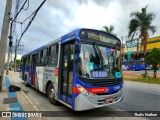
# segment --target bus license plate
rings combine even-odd
[[[112,102],[113,100],[113,98],[106,98],[106,102]]]

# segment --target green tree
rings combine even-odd
[[[111,33],[111,35],[114,30],[116,28],[112,25],[109,26],[105,26],[103,27],[105,30],[105,32]]]
[[[144,53],[143,51],[143,53],[145,58],[147,45],[147,40],[149,37],[149,33],[150,31],[153,35],[155,33],[156,29],[156,27],[152,25],[152,23],[155,17],[154,13],[150,12],[148,13],[147,9],[147,5],[146,7],[142,8],[140,12],[139,11],[137,12],[132,12],[131,15],[131,19],[129,24],[129,28],[128,26],[129,30],[128,37],[131,37],[131,40],[133,40],[133,38],[135,35],[139,35],[139,37],[141,40],[140,48],[143,48]],[[145,69],[145,74],[147,74],[146,67]]]
[[[16,67],[19,67],[21,64],[21,60],[16,60]],[[12,64],[13,69],[15,65],[12,63]]]
[[[153,48],[151,52],[145,57],[145,61],[147,64],[152,65],[152,69],[154,74],[154,78],[156,78],[157,72],[158,68],[159,70],[160,58],[160,50],[156,49],[158,48]]]

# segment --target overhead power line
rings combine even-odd
[[[14,13],[11,19],[9,20],[11,20],[10,25],[10,33],[9,40],[10,38],[9,47],[10,47],[9,54],[12,46],[12,41],[14,33],[16,33],[16,24],[19,23],[21,24],[21,34],[19,39],[17,39],[17,34],[16,37],[16,41],[14,49],[15,53],[14,62],[15,66],[14,70],[16,70],[16,60],[18,47],[20,46],[20,42],[23,36],[30,26],[32,22],[36,16],[39,10],[45,2],[47,0],[43,0],[43,1],[35,11],[22,21],[19,21],[18,23],[17,18],[21,12],[23,10],[27,11],[30,5],[29,0],[15,0],[14,3],[15,4],[13,8],[12,6],[12,11],[14,11]],[[28,19],[30,19],[28,23],[27,24],[27,25],[23,31],[22,29],[23,22],[24,24]],[[8,58],[10,58],[9,56]]]
[[[16,40],[15,51],[14,63],[15,67],[14,65],[14,71],[16,71],[16,64],[17,50],[19,45],[22,38],[24,34],[28,29],[35,17],[42,6],[45,2],[47,0],[44,0],[34,12],[22,22],[21,23],[21,28],[22,30],[22,25],[25,21],[31,17],[31,18],[27,25],[21,34],[20,38],[18,39],[20,40]],[[26,1],[25,0],[25,2],[26,2]],[[28,5],[29,5],[29,4],[28,3]],[[21,9],[20,8],[20,10],[21,10]]]
[[[26,28],[24,30],[21,35],[20,39],[19,40],[17,45],[19,45],[20,42],[24,34],[28,29],[32,22],[33,21],[39,10],[45,2],[46,0],[43,1],[38,8],[32,13],[31,15],[33,14],[33,15],[30,21],[28,22],[28,24],[27,24]],[[33,13],[34,13],[34,14]]]
[[[25,0],[25,1],[20,9],[17,13],[13,20],[12,21],[11,23],[12,25],[15,20],[16,22],[16,19],[18,16],[20,12],[21,12],[25,5],[28,0]]]

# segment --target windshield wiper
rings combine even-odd
[[[102,67],[104,66],[104,59],[102,55],[101,51],[98,46],[96,42],[95,45],[95,46],[99,55],[97,56],[99,56]]]

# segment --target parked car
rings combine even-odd
[[[20,72],[20,68],[15,69],[18,71],[16,72]]]

